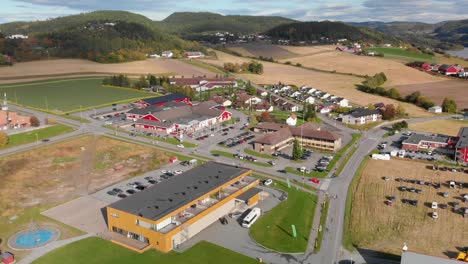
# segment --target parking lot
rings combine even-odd
[[[236,217],[225,216],[228,223],[224,225],[219,221],[217,221],[186,242],[180,245],[179,251],[184,251],[199,242],[203,240],[211,242],[229,249],[255,258],[259,257],[265,260],[272,256],[271,252],[267,251],[251,239],[249,235],[249,229],[241,226],[241,220],[249,211],[245,211],[244,213]],[[262,186],[258,186],[265,191],[261,193],[261,197],[263,197],[256,206],[260,208],[262,214],[265,214],[276,206],[281,202],[280,198],[284,195],[282,191]],[[263,254],[262,252],[265,252],[269,254]]]

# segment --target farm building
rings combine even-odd
[[[113,237],[112,242],[140,252],[153,248],[163,252],[168,252],[176,248],[219,219],[231,212],[237,207],[248,208],[258,203],[260,193],[255,187],[259,184],[259,180],[250,176],[252,170],[210,161],[202,165],[179,175],[107,206],[108,229],[112,232]]]
[[[463,72],[464,72],[464,68],[461,66],[457,64],[452,65],[444,64],[438,68],[439,73],[446,75],[458,75],[458,73]]]
[[[408,66],[421,69],[425,71],[430,71],[434,68],[433,67],[430,63],[426,62],[411,62],[413,63],[409,63]]]
[[[0,130],[13,129],[19,128],[28,127],[31,125],[29,116],[24,116],[16,112],[9,111],[5,110],[0,110]]]
[[[458,162],[464,163],[468,163],[468,127],[465,127],[461,128],[457,136],[458,140],[455,146],[455,160]]]
[[[139,100],[133,103],[140,107],[155,106],[162,106],[168,103],[169,102],[183,102],[187,104],[190,104],[190,99],[186,96],[182,94],[176,93],[173,94],[165,95],[164,96],[148,98]]]
[[[340,135],[329,131],[316,129],[313,125],[304,124],[300,127],[269,123],[262,123],[254,128],[254,132],[262,132],[267,134],[265,136],[257,138],[254,142],[254,149],[259,152],[264,153],[271,154],[292,145],[294,140],[297,139],[302,146],[332,151],[337,151],[341,146],[342,141]]]
[[[435,113],[442,113],[442,107],[440,106],[433,106],[432,108],[431,106],[428,110],[428,112]]]
[[[237,87],[237,81],[233,78],[211,78],[197,77],[192,78],[170,78],[170,84],[184,86],[189,86],[193,89],[200,91],[211,90],[209,89],[228,87]]]
[[[371,110],[363,108],[359,108],[355,110],[354,110],[349,113],[342,116],[342,122],[346,124],[359,125],[367,124],[370,123],[380,121],[382,118],[381,112],[378,110]]]
[[[205,56],[202,52],[185,52],[183,56],[190,59],[197,58],[201,58]]]
[[[454,144],[452,141],[451,137],[443,135],[427,135],[423,134],[413,133],[411,136],[402,142],[402,149],[412,151],[427,150],[442,149],[446,149],[450,146]]]
[[[162,106],[151,106],[143,108],[135,108],[126,113],[127,117],[128,118],[134,121],[135,128],[139,129],[162,132],[168,134],[176,134],[189,133],[219,124],[223,122],[231,119],[232,115],[229,111],[225,111],[225,107],[220,105],[213,101],[206,101],[195,105],[188,105],[182,102],[172,102]]]

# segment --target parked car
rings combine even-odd
[[[432,218],[437,219],[438,219],[438,213],[436,212],[432,212]]]
[[[178,144],[177,147],[181,148],[185,148],[186,147],[182,144]]]
[[[436,202],[432,202],[431,207],[433,209],[437,209],[438,207],[438,203]]]
[[[272,179],[267,179],[263,181],[263,185],[268,186],[272,184],[273,183]]]
[[[117,195],[119,198],[125,198],[128,196],[126,194],[122,193],[121,193]]]
[[[113,190],[109,191],[108,190],[107,194],[112,196],[116,196],[118,193],[113,191]]]
[[[136,192],[136,191],[132,189],[129,189],[125,191],[129,194],[135,194]]]

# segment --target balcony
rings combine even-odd
[[[167,233],[179,226],[182,225],[189,220],[223,200],[231,196],[236,192],[247,186],[258,179],[251,177],[247,176],[242,179],[222,189],[218,192],[210,195],[209,197],[199,201],[193,204],[180,213],[175,216],[171,224],[168,225],[158,231],[162,233]]]

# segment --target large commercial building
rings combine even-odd
[[[207,163],[162,182],[112,204],[107,207],[108,228],[111,232],[113,242],[137,251],[142,252],[150,248],[154,248],[163,252],[168,252],[189,239],[225,215],[241,208],[245,209],[256,204],[259,198],[259,191],[256,187],[259,183],[258,179],[250,177],[251,170],[234,166],[213,162]]]
[[[342,142],[341,136],[332,132],[324,130],[318,130],[314,125],[304,124],[300,127],[271,123],[263,123],[254,128],[254,132],[262,132],[267,134],[265,136],[257,138],[254,142],[254,150],[262,153],[271,154],[292,145],[294,140],[297,139],[302,146],[330,151],[336,151],[341,148]]]
[[[196,131],[214,126],[231,119],[232,115],[230,112],[226,111],[224,106],[220,105],[213,101],[207,101],[194,105],[180,101],[178,102],[170,101],[162,105],[152,105],[142,108],[135,108],[127,112],[126,115],[127,119],[133,120],[135,128],[151,131],[161,132],[167,134],[180,134],[196,132]]]

